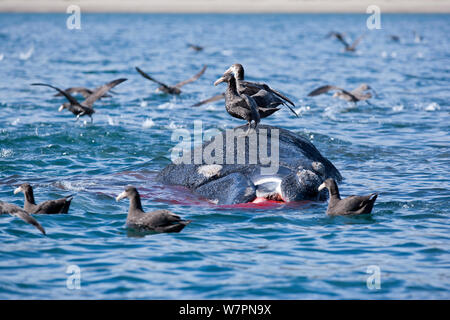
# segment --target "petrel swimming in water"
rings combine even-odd
[[[234,64],[225,71],[224,75],[229,74],[233,74],[236,82],[237,93],[242,94],[253,97],[257,103],[258,107],[276,107],[280,105],[285,105],[298,117],[297,113],[292,109],[289,105],[295,106],[295,104],[288,98],[277,90],[273,89],[264,83],[260,83],[247,81],[244,80],[244,67],[240,64]]]
[[[32,225],[36,227],[41,233],[45,235],[46,233],[44,229],[39,222],[24,210],[16,205],[0,201],[0,214],[9,214],[11,215],[19,218],[27,223]]]
[[[179,232],[192,221],[188,220],[183,220],[178,216],[167,210],[162,209],[147,213],[143,211],[141,203],[140,195],[135,187],[129,186],[120,194],[116,197],[116,201],[119,201],[124,198],[129,198],[130,203],[126,224],[131,228],[143,231],[152,231],[169,233],[172,232]]]
[[[310,96],[316,96],[333,90],[337,91],[333,95],[334,98],[338,98],[342,99],[346,101],[355,103],[359,101],[365,101],[368,103],[368,99],[372,98],[372,94],[367,91],[371,90],[374,91],[368,84],[362,84],[355,89],[351,91],[347,91],[344,89],[335,86],[329,85],[322,86],[314,90],[307,95]]]
[[[60,213],[67,214],[73,197],[72,195],[59,199],[45,201],[37,205],[34,198],[33,189],[31,185],[27,183],[24,183],[14,190],[14,195],[23,191],[25,200],[24,203],[24,209],[27,213],[34,214],[58,214]]]
[[[327,215],[350,215],[367,214],[371,213],[374,204],[377,198],[378,194],[374,193],[366,196],[357,196],[353,195],[343,199],[340,198],[338,187],[334,179],[329,178],[319,186],[318,191],[320,191],[327,187],[329,192],[330,198],[327,210]]]
[[[100,87],[90,95],[81,103],[74,97],[69,93],[64,90],[60,89],[49,84],[41,83],[34,83],[30,85],[42,86],[46,86],[54,89],[64,96],[68,101],[60,106],[58,110],[60,112],[65,109],[67,109],[76,115],[76,121],[82,116],[86,115],[90,117],[92,123],[92,114],[96,112],[93,107],[94,102],[101,98],[102,96],[112,88],[123,82],[128,80],[124,78],[120,78],[112,81]]]
[[[327,36],[327,38],[334,37],[340,41],[344,46],[345,47],[344,50],[348,52],[352,52],[356,51],[356,46],[360,43],[363,38],[365,34],[364,33],[359,37],[350,45],[344,38],[344,34],[337,32],[330,32]]]
[[[167,85],[155,79],[137,67],[135,67],[138,73],[140,73],[143,77],[160,85],[157,89],[157,91],[159,91],[163,92],[167,94],[172,94],[179,95],[182,91],[181,92],[181,87],[187,84],[195,81],[200,78],[200,77],[205,71],[207,67],[206,64],[199,72],[192,77],[186,80],[182,81],[178,83],[173,86]]]
[[[214,83],[215,86],[223,82],[227,82],[228,86],[225,95],[225,106],[226,110],[232,117],[242,119],[248,121],[248,127],[247,134],[250,130],[252,121],[253,121],[256,127],[260,121],[261,116],[260,115],[258,106],[253,98],[244,93],[240,94],[238,93],[236,85],[236,80],[233,74],[225,73],[221,78],[217,79]],[[272,108],[274,113],[279,108]]]

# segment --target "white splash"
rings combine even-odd
[[[149,128],[153,127],[155,125],[154,121],[150,118],[148,118],[142,123],[142,127],[146,129]]]
[[[0,54],[0,60],[1,62],[4,58],[4,54]]]
[[[21,118],[17,118],[11,122],[11,125],[15,126],[15,125],[19,124],[21,120],[19,119]]]
[[[13,155],[13,151],[12,149],[8,149],[2,148],[0,151],[0,158],[5,158],[9,157]]]
[[[434,102],[426,106],[424,110],[427,111],[433,111],[440,110],[440,105]]]
[[[404,105],[395,105],[397,106],[393,106],[392,109],[394,112],[399,112],[404,110]]]
[[[21,52],[19,56],[20,59],[23,60],[27,60],[31,57],[34,52],[34,48],[33,46],[26,52]]]
[[[119,123],[118,119],[117,121],[113,118],[111,116],[107,116],[107,120],[109,125],[114,126],[119,124]]]
[[[147,107],[148,105],[147,101],[141,101],[140,106],[143,107]]]

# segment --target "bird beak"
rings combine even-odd
[[[125,191],[123,192],[116,197],[116,201],[118,202],[119,201],[122,199],[126,198],[127,196],[126,192]]]
[[[224,73],[224,75],[227,74],[233,73],[233,71],[232,67],[228,68]]]
[[[326,185],[327,184],[323,183],[318,187],[318,191],[320,191],[324,189],[325,187],[326,189]]]
[[[214,82],[214,86],[216,86],[221,83],[224,82],[225,82],[225,77],[223,76],[221,77]]]
[[[20,187],[19,187],[15,189],[13,193],[16,194],[22,192],[22,188]]]
[[[63,111],[64,107],[64,105],[61,105],[58,109],[59,112]]]

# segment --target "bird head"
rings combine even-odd
[[[66,102],[62,104],[58,109],[59,113],[60,112],[69,107],[70,103],[68,102]]]
[[[31,189],[31,188],[30,184],[26,183],[24,183],[22,184],[14,190],[14,194],[17,194],[21,192],[26,193],[27,191],[27,190]]]
[[[136,188],[132,186],[129,186],[125,188],[125,191],[124,191],[117,196],[116,199],[117,202],[125,198],[129,198],[137,194],[138,194],[138,192]]]

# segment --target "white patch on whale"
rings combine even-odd
[[[198,167],[197,171],[198,173],[203,175],[208,178],[212,177],[218,174],[222,168],[222,165],[203,165],[199,167]]]
[[[282,179],[279,177],[266,177],[253,181],[253,182],[256,187],[256,197],[268,197],[268,196],[277,194],[281,195],[281,185]],[[271,182],[274,186],[273,191],[269,193],[268,194],[267,190],[262,190],[264,185],[270,184]]]

